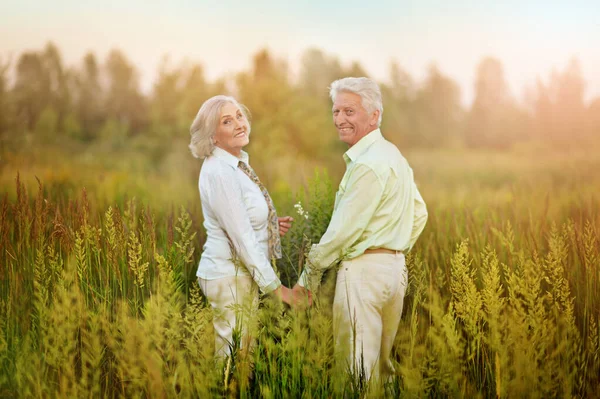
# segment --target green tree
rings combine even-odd
[[[584,102],[585,84],[581,71],[579,61],[573,58],[562,73],[555,70],[551,73],[548,83],[544,84],[541,80],[538,80],[536,90],[532,97],[533,107],[533,128],[537,137],[559,146],[570,145],[579,145],[581,140],[585,137],[587,113]]]
[[[428,75],[422,87],[417,91],[414,112],[415,117],[414,132],[414,140],[411,144],[420,146],[433,147],[441,147],[453,144],[462,140],[462,122],[464,112],[460,103],[460,90],[457,84],[450,78],[442,74],[436,66],[432,65],[429,69]]]
[[[35,52],[26,52],[21,54],[17,63],[16,72],[15,83],[12,90],[12,95],[14,99],[16,118],[19,124],[28,130],[32,130],[40,114],[48,102],[49,85],[42,60],[39,54]]]
[[[223,81],[218,82],[212,88],[207,81],[204,75],[204,70],[202,66],[198,64],[191,64],[185,66],[182,71],[182,76],[183,86],[181,95],[182,99],[179,112],[180,116],[180,128],[185,129],[189,128],[202,103],[213,95],[226,93],[225,86]]]
[[[57,135],[59,130],[59,115],[52,106],[47,106],[42,112],[37,120],[35,125],[34,132],[37,138],[47,143],[52,142],[56,142]]]
[[[381,84],[384,109],[382,124],[382,131],[387,138],[399,146],[403,147],[411,145],[419,140],[414,129],[414,115],[413,111],[416,91],[416,86],[411,76],[395,62],[390,63],[390,84]]]
[[[255,159],[254,164],[267,184],[284,175],[288,167],[282,156],[287,150],[295,147],[289,142],[290,134],[294,133],[289,131],[289,104],[292,94],[292,89],[287,78],[287,65],[283,62],[272,58],[268,50],[261,50],[254,56],[251,71],[238,74],[237,79],[237,86],[239,94],[239,100],[249,108],[252,116],[252,131],[250,149],[255,149],[261,153],[261,161]],[[267,162],[271,165],[270,169],[265,166]]]
[[[57,118],[57,128],[60,129],[63,119],[70,110],[69,75],[64,69],[58,48],[53,43],[48,43],[42,52],[26,52],[21,55],[17,64],[15,83],[12,92],[18,121],[21,126],[33,131],[43,111],[52,109]],[[42,134],[36,129],[37,133]]]
[[[182,101],[182,94],[183,78],[181,68],[169,68],[168,63],[168,57],[163,57],[159,67],[158,76],[153,88],[152,97],[150,101],[151,118],[153,129],[160,129],[166,131],[169,135],[177,129],[178,115],[178,110],[179,106]]]
[[[315,166],[320,166],[322,161],[329,163],[331,158],[330,152],[326,155],[332,144],[337,145],[336,135],[331,123],[331,104],[327,101],[325,96],[313,97],[301,88],[293,87],[289,81],[287,65],[283,62],[272,58],[268,51],[264,50],[256,54],[250,71],[237,74],[237,86],[239,99],[249,108],[252,114],[252,134],[249,149],[252,153],[260,154],[260,159],[254,158],[253,165],[261,177],[270,188],[276,191],[284,191],[305,181],[307,177],[312,175]]]
[[[490,56],[481,61],[477,69],[475,88],[475,98],[467,117],[466,144],[472,147],[483,147],[506,148],[519,139],[523,139],[524,115],[518,108],[513,100],[506,82],[502,65],[500,61]]]
[[[114,49],[109,53],[106,62],[105,67],[108,83],[108,87],[107,94],[105,98],[105,107],[108,117],[114,119],[132,132],[138,132],[145,126],[147,119],[147,111],[145,101],[139,89],[138,74],[135,68],[120,50]]]
[[[556,83],[556,89],[555,109],[559,114],[558,123],[559,137],[569,140],[578,140],[584,137],[585,121],[585,106],[584,102],[585,90],[585,82],[582,74],[580,62],[573,57]]]
[[[83,138],[88,141],[96,137],[105,117],[103,105],[104,99],[104,92],[100,80],[100,69],[96,58],[94,54],[90,52],[84,56],[80,70],[76,71],[75,75],[74,106],[77,117],[81,126]]]
[[[345,68],[343,73],[344,77],[369,77],[369,75],[362,66],[359,62],[354,61],[351,64],[348,68]]]
[[[63,119],[69,111],[71,106],[70,95],[68,84],[70,76],[63,66],[62,58],[58,49],[53,43],[49,42],[42,53],[41,57],[43,64],[43,70],[46,75],[45,80],[48,83],[45,107],[51,106],[55,111],[57,115],[57,128],[61,128]]]
[[[587,114],[585,118],[587,124],[586,129],[588,139],[597,142],[600,140],[600,97],[597,97],[592,101],[587,109]]]
[[[331,152],[336,153],[335,149],[341,147],[332,122],[331,101],[329,94],[329,88],[332,82],[343,77],[344,72],[338,59],[334,56],[328,55],[318,49],[312,48],[303,53],[299,79],[296,91],[297,95],[292,99],[291,110],[291,119],[295,122],[292,128],[295,132],[292,138],[298,157],[319,166],[329,165],[331,158]]]
[[[328,88],[333,81],[344,76],[343,70],[338,59],[332,56],[328,56],[320,49],[312,48],[305,51],[301,58],[301,65],[299,74],[298,89],[304,94],[310,97],[314,100],[325,104],[329,102]]]
[[[8,91],[8,86],[7,75],[9,71],[10,65],[10,60],[4,60],[0,57],[0,139],[2,142],[7,131],[8,131],[13,112]]]

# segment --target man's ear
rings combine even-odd
[[[379,118],[380,112],[378,109],[371,114],[372,116],[370,121],[370,125],[377,125],[378,120]]]

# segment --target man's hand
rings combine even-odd
[[[283,302],[291,306],[292,306],[293,302],[293,291],[283,285],[280,285],[274,292],[273,290],[273,294]]]
[[[286,217],[278,217],[279,227],[279,232],[280,236],[284,236],[287,232],[292,226],[293,218],[289,216],[284,216]]]
[[[296,308],[302,309],[308,306],[308,307],[312,305],[313,300],[312,299],[312,292],[309,290],[297,284],[292,288],[293,306]]]
[[[292,289],[288,288],[283,285],[279,286],[273,293],[278,299],[287,304],[291,307],[295,309],[303,309],[307,307],[312,305],[312,293],[308,290],[296,284],[296,286]]]

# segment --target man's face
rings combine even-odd
[[[341,141],[345,142],[351,147],[367,134],[377,128],[377,120],[379,115],[379,111],[375,111],[369,114],[363,106],[361,98],[358,94],[349,92],[339,92],[336,97],[332,110],[333,114],[333,120],[339,135]]]

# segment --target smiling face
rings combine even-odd
[[[346,143],[351,147],[369,133],[377,128],[377,124],[379,113],[377,110],[369,113],[364,107],[360,95],[350,92],[339,92],[336,96],[332,110],[334,123],[339,135],[340,140]]]
[[[241,109],[235,103],[226,103],[222,108],[220,113],[218,126],[215,133],[214,140],[214,144],[218,147],[228,152],[237,157],[239,157],[243,147],[249,143],[249,133],[250,129],[248,121]]]

